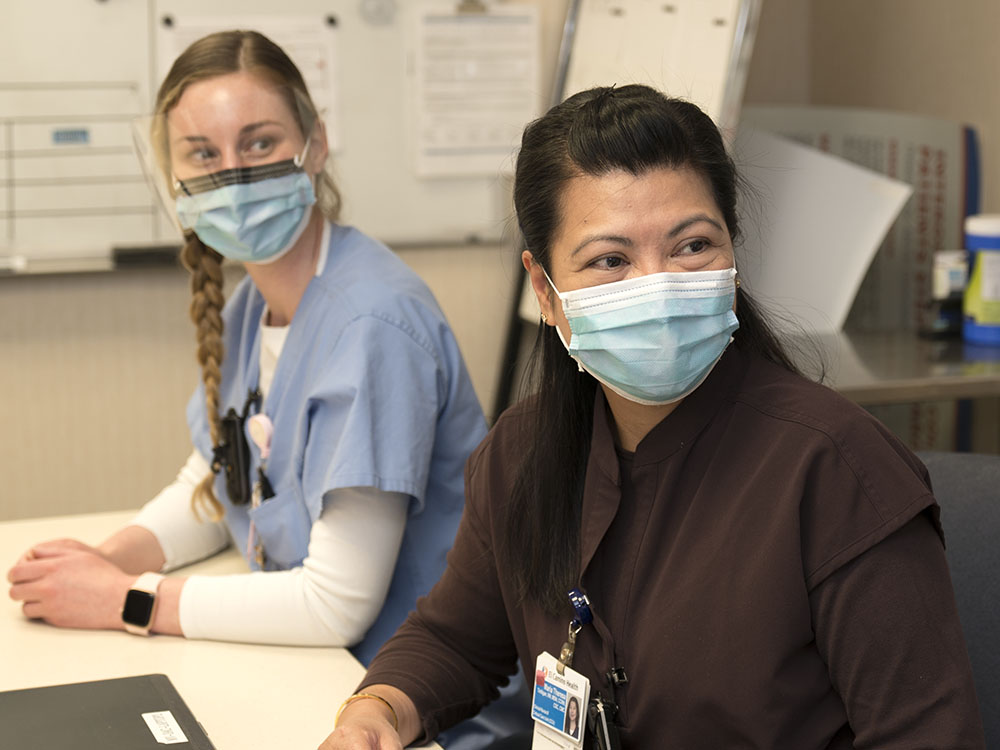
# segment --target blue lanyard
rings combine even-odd
[[[574,609],[576,616],[571,623],[571,625],[576,624],[580,627],[589,624],[593,621],[593,615],[590,606],[589,598],[580,588],[573,588],[568,593],[569,600]]]
[[[564,666],[571,666],[575,650],[576,639],[583,626],[593,623],[593,615],[587,595],[580,588],[573,588],[568,593],[569,600],[574,609],[575,616],[569,623],[567,642],[563,646],[560,652],[559,662]],[[619,687],[628,683],[628,678],[623,667],[612,666],[606,676],[613,692],[615,686]]]
[[[593,622],[593,616],[587,595],[580,588],[573,588],[568,593],[569,600],[574,609],[575,615],[569,623],[567,639],[560,651],[557,669],[560,674],[564,674],[564,668],[572,666],[577,636],[584,626]]]
[[[606,698],[599,692],[591,696],[588,708],[588,726],[598,750],[619,750],[622,745],[616,723],[618,708],[614,695],[616,686],[622,686],[628,682],[624,668],[612,667],[606,675],[611,693],[610,699]],[[567,593],[575,614],[569,624],[567,641],[561,649],[557,670],[562,674],[565,668],[572,665],[577,636],[584,626],[593,623],[593,615],[587,595],[580,588],[573,588]]]

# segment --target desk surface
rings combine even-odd
[[[64,630],[24,619],[18,604],[5,597],[0,611],[0,691],[150,673],[166,673],[219,750],[316,748],[332,729],[336,709],[362,678],[363,668],[346,649],[269,646],[189,640],[168,636],[136,637],[117,631]],[[0,564],[5,572],[20,553],[35,541],[70,536],[95,544],[133,517],[130,511],[0,523]],[[185,569],[185,573],[221,574],[247,571],[238,553],[231,551]]]
[[[841,333],[822,334],[813,338],[820,348],[827,370],[826,383],[861,405],[918,402],[1000,396],[1000,348],[977,347],[964,344],[961,340],[934,340],[920,337],[915,333]],[[804,364],[809,370],[809,348],[808,344],[804,349]]]

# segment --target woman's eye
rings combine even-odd
[[[687,243],[681,247],[679,253],[682,254],[698,254],[711,246],[706,240],[698,239]]]
[[[217,157],[217,153],[214,149],[208,148],[199,148],[192,150],[189,154],[189,160],[195,163],[203,163],[208,162]]]
[[[621,267],[625,263],[624,259],[618,256],[607,256],[594,260],[591,265],[602,270],[613,270]]]
[[[256,138],[249,143],[245,149],[246,152],[252,155],[258,156],[266,154],[272,150],[274,142],[271,138]]]

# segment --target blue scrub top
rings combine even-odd
[[[275,425],[266,472],[276,495],[255,509],[230,504],[222,475],[216,478],[215,491],[226,510],[225,520],[243,555],[251,518],[267,553],[266,570],[281,570],[300,566],[306,556],[311,527],[321,514],[324,493],[337,488],[367,486],[411,496],[409,515],[385,606],[362,642],[351,650],[365,665],[442,573],[464,505],[463,471],[465,460],[486,433],[485,420],[450,327],[425,283],[386,247],[351,227],[332,225],[326,267],[309,284],[292,320],[267,399],[249,414],[264,411]],[[259,375],[260,322],[266,303],[248,276],[235,289],[223,312],[225,351],[220,398],[220,415],[232,408],[241,413],[249,391],[256,389]],[[202,386],[189,401],[187,412],[193,443],[209,462],[212,452]],[[256,479],[261,454],[248,435],[251,452],[251,482]]]

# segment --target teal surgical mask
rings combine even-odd
[[[305,152],[300,157],[265,165],[225,170],[188,180],[175,182],[177,215],[183,228],[194,231],[202,242],[227,258],[241,262],[266,263],[275,261],[290,250],[306,228],[316,199],[312,179],[301,167]]]
[[[739,324],[734,311],[736,269],[717,271],[657,273],[567,292],[559,292],[549,279],[559,298],[571,331],[569,343],[556,327],[561,340],[580,368],[626,399],[645,405],[661,405],[681,400],[701,384],[721,357]]]

